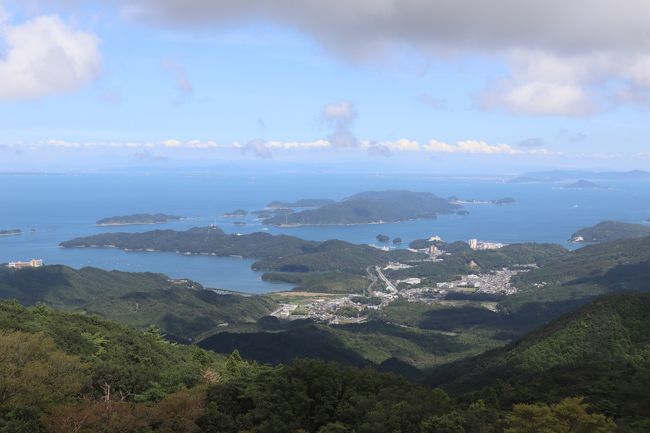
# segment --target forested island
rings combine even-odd
[[[161,213],[157,213],[155,214],[137,214],[111,217],[98,220],[96,223],[97,226],[114,226],[129,225],[152,224],[156,224],[181,220],[183,217]]]
[[[576,243],[585,243],[606,242],[624,239],[638,238],[650,236],[650,227],[642,224],[637,224],[614,221],[604,221],[590,227],[584,228],[572,234],[570,241]]]
[[[584,189],[588,190],[603,189],[603,187],[593,182],[586,180],[580,180],[563,186],[564,189]]]
[[[370,224],[377,223],[396,222],[419,219],[432,219],[441,214],[455,213],[462,207],[448,200],[427,192],[395,191],[374,191],[356,194],[341,201],[323,205],[315,209],[310,209],[285,215],[277,215],[262,221],[266,224],[281,226]]]
[[[237,209],[235,210],[224,214],[224,217],[245,217],[248,213],[246,210],[242,209]]]
[[[10,229],[8,230],[0,230],[0,236],[15,236],[23,234],[21,229]]]

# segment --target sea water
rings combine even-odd
[[[402,238],[404,248],[412,240],[437,235],[448,241],[465,241],[471,238],[496,242],[550,242],[572,247],[567,241],[574,231],[604,220],[643,223],[650,215],[650,181],[602,181],[603,189],[588,190],[564,189],[561,184],[544,183],[526,184],[509,183],[494,179],[444,179],[427,175],[389,175],[326,173],[221,173],[201,172],[165,174],[1,174],[0,229],[23,229],[22,236],[0,237],[0,263],[16,260],[43,259],[46,264],[65,264],[76,268],[91,266],[112,270],[161,272],[173,278],[190,278],[208,287],[258,293],[290,289],[290,285],[261,281],[261,273],[250,270],[254,260],[155,252],[125,252],[114,249],[62,249],[59,243],[76,237],[116,231],[136,232],[157,229],[184,230],[193,227],[217,224],[228,233],[264,231],[275,234],[286,234],[312,240],[342,239],[350,242],[375,244],[378,233]],[[433,192],[443,197],[456,196],[462,199],[488,200],[511,197],[517,201],[509,205],[477,204],[464,205],[469,215],[441,215],[436,219],[383,224],[281,228],[264,226],[252,215],[242,218],[226,218],[224,214],[239,208],[249,211],[262,209],[273,200],[291,201],[303,198],[322,198],[341,199],[358,192],[389,189]],[[111,227],[96,227],[95,222],[102,218],[120,215],[159,212],[178,215],[188,219],[160,224]],[[245,221],[245,226],[234,225],[235,221]]]

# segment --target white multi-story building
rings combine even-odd
[[[39,259],[32,259],[31,261],[25,262],[18,261],[10,262],[7,265],[8,268],[20,269],[21,268],[35,268],[42,267],[43,265],[43,260]]]

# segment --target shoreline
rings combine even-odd
[[[184,220],[185,219],[174,219],[172,220],[163,221],[157,222],[129,222],[121,223],[115,222],[117,223],[100,223],[102,224],[96,223],[95,226],[98,227],[111,227],[118,226],[141,225],[151,225],[164,224],[170,222],[176,222]]]
[[[453,213],[445,213],[430,217],[415,218],[392,221],[379,221],[369,222],[347,223],[304,223],[282,224],[263,224],[263,225],[281,228],[317,227],[325,227],[329,226],[334,227],[357,226],[362,225],[372,225],[395,224],[416,221],[437,220],[440,215],[455,215],[464,216],[463,214]]]

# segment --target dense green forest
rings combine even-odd
[[[185,231],[163,230],[156,230],[139,233],[104,233],[70,240],[61,243],[61,247],[114,247],[127,250],[141,250],[168,251],[184,253],[205,254],[220,256],[237,256],[259,258],[270,258],[303,253],[306,250],[318,246],[317,242],[307,241],[296,237],[283,235],[273,235],[262,232],[258,232],[245,235],[227,235],[220,227],[213,226],[189,229]]]
[[[119,432],[129,433],[158,432],[274,432],[374,432],[477,432],[530,432],[543,423],[551,432],[580,431],[609,433],[615,430],[614,420],[593,410],[581,397],[554,399],[550,402],[530,400],[506,406],[494,394],[486,399],[449,395],[442,390],[417,385],[397,376],[315,360],[303,360],[274,368],[248,363],[236,352],[228,357],[220,357],[193,346],[176,345],[167,341],[154,329],[141,331],[82,315],[58,312],[44,307],[25,308],[14,302],[2,302],[0,306],[0,343],[3,349],[0,359],[0,433]]]
[[[287,322],[266,315],[278,306],[281,297],[221,295],[188,280],[171,280],[161,274],[112,272],[89,268],[75,270],[62,265],[20,270],[0,269],[0,297],[19,300],[0,304],[0,339],[7,350],[0,358],[0,433],[19,431],[77,432],[298,432],[537,432],[539,425],[550,426],[548,432],[592,431],[638,433],[648,431],[650,415],[650,294],[645,293],[650,272],[650,238],[640,238],[593,245],[570,252],[556,245],[519,244],[492,251],[473,251],[462,243],[432,243],[450,253],[442,262],[422,262],[417,254],[412,268],[387,272],[396,275],[419,275],[434,281],[472,272],[483,272],[532,262],[539,265],[513,277],[519,292],[487,301],[478,297],[429,303],[396,300],[371,314],[367,322],[338,325],[317,324],[304,320]],[[279,273],[318,285],[318,276],[338,281],[342,291],[352,288],[353,276],[361,288],[366,265],[390,257],[375,248],[356,258],[357,246],[329,240],[277,261]],[[304,270],[282,268],[297,257],[311,266]],[[322,260],[346,271],[336,274],[319,264]],[[132,328],[101,320],[96,315],[136,327]],[[169,341],[189,343],[193,339],[198,344],[177,346]],[[421,249],[432,242],[416,241]]]

